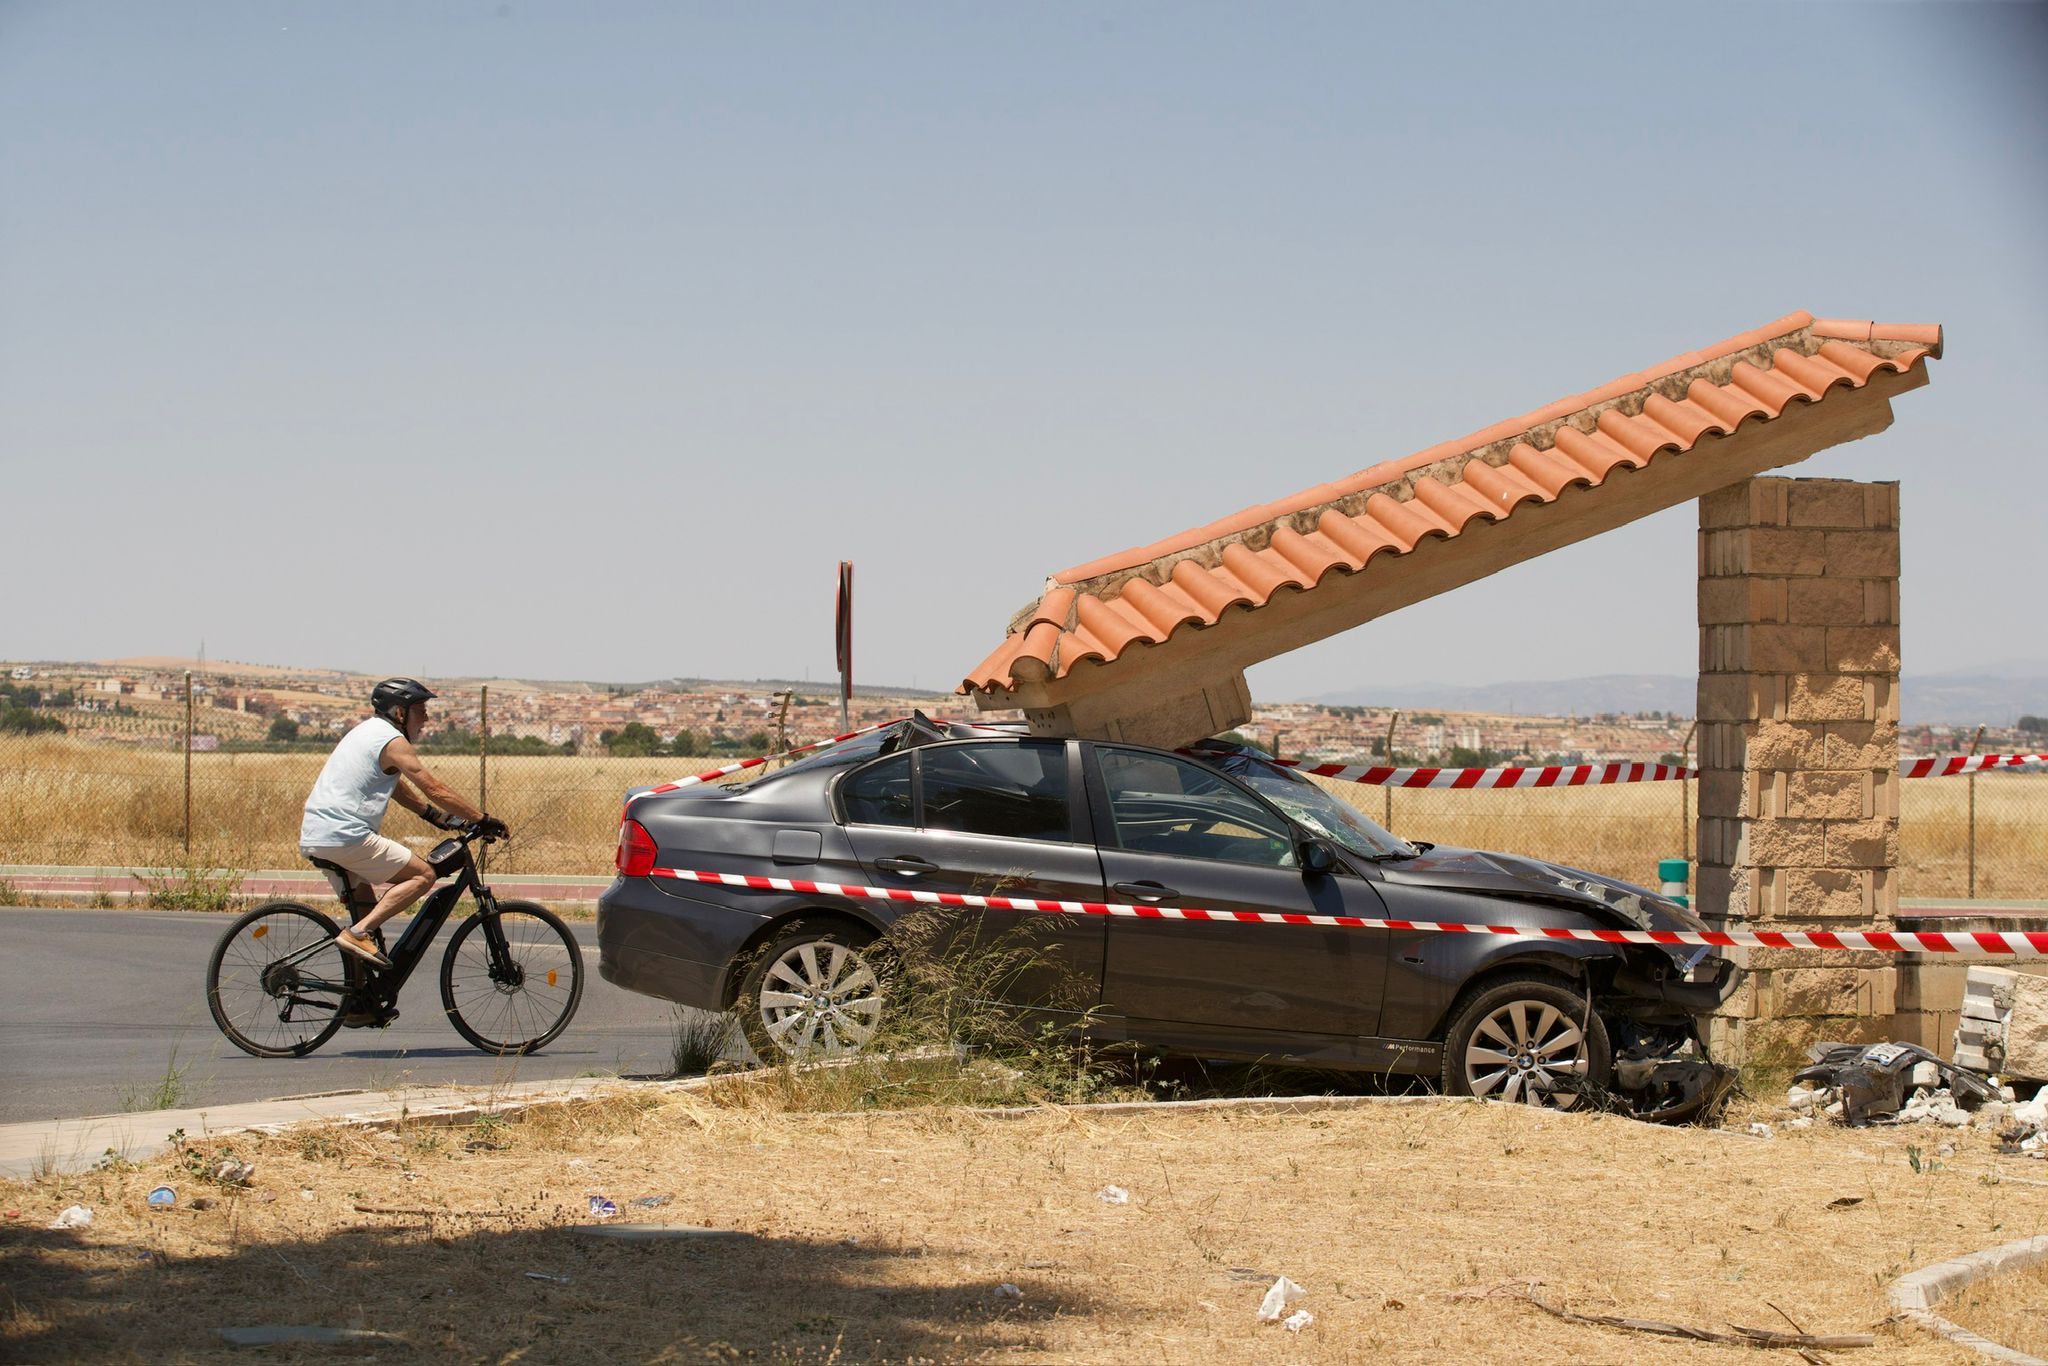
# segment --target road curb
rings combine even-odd
[[[450,1125],[468,1122],[481,1115],[578,1100],[620,1083],[618,1078],[580,1078],[480,1088],[439,1087],[385,1092],[349,1091],[189,1109],[144,1111],[0,1126],[0,1179],[29,1180],[41,1175],[87,1171],[111,1154],[126,1161],[152,1156],[172,1146],[171,1134],[182,1132],[187,1139],[213,1139],[250,1132],[276,1137],[304,1123],[338,1123],[373,1128],[393,1128],[406,1123]]]
[[[249,1133],[278,1138],[305,1124],[327,1124],[386,1131],[410,1125],[456,1127],[482,1118],[590,1099],[613,1090],[634,1094],[690,1092],[733,1082],[759,1083],[777,1074],[774,1068],[755,1069],[676,1079],[582,1078],[477,1088],[444,1087],[386,1092],[337,1092],[186,1110],[147,1111],[0,1126],[0,1179],[27,1180],[42,1175],[87,1171],[109,1155],[130,1161],[156,1155],[172,1146],[171,1134],[181,1132],[189,1139],[213,1140]],[[1379,1106],[1452,1106],[1484,1103],[1462,1097],[1301,1095],[991,1107],[947,1107],[953,1114],[1002,1121],[1062,1113],[1099,1119],[1142,1115],[1232,1111],[1250,1114],[1288,1114]],[[883,1111],[820,1112],[815,1118],[875,1117]]]
[[[2048,1235],[2015,1241],[1921,1268],[1894,1281],[1888,1289],[1889,1300],[1905,1319],[1988,1359],[2017,1366],[2048,1366],[2047,1360],[1997,1344],[1937,1314],[1936,1307],[1978,1280],[2021,1270],[2048,1260]]]

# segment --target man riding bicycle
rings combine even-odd
[[[478,821],[504,828],[426,769],[413,745],[427,719],[427,702],[437,695],[414,679],[393,677],[376,685],[370,697],[373,715],[346,733],[326,762],[303,808],[300,853],[324,869],[352,914],[359,910],[348,884],[351,879],[382,891],[371,910],[339,934],[335,944],[347,954],[381,969],[392,966],[375,939],[376,928],[415,903],[437,880],[432,866],[405,846],[381,834],[381,823],[392,799],[440,829],[456,829]]]

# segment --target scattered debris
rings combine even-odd
[[[526,1278],[541,1281],[560,1284],[571,1284],[571,1277],[564,1275],[558,1275],[530,1270],[524,1273]]]
[[[593,1194],[588,1197],[590,1215],[597,1217],[607,1217],[614,1216],[619,1212],[618,1207],[613,1201],[600,1195]]]
[[[1258,1310],[1258,1321],[1269,1323],[1279,1321],[1288,1308],[1307,1295],[1303,1287],[1283,1275],[1274,1281],[1263,1298]]]
[[[1019,1301],[1023,1299],[1023,1293],[1020,1287],[1013,1283],[1004,1282],[998,1285],[995,1289],[994,1294],[997,1299]]]
[[[1789,1129],[1810,1128],[1818,1115],[1855,1126],[1880,1122],[1987,1131],[1997,1136],[1997,1151],[2004,1155],[2048,1159],[2048,1086],[2039,1087],[2031,1100],[2022,1102],[1999,1075],[1983,1075],[1968,1066],[1944,1062],[1920,1047],[1899,1042],[1868,1045],[1818,1044],[1810,1052],[1814,1064],[1797,1074],[1798,1082],[1786,1092],[1786,1103],[1796,1116],[1779,1126]],[[1935,1157],[1950,1157],[1958,1147],[1948,1142],[1935,1149]],[[1959,1047],[1958,1057],[1972,1056],[1969,1050]],[[1752,1124],[1752,1133],[1766,1127]]]
[[[1108,1205],[1121,1205],[1128,1204],[1130,1200],[1130,1193],[1123,1188],[1115,1185],[1107,1185],[1096,1193],[1098,1199]]]
[[[1313,1315],[1307,1309],[1299,1309],[1287,1317],[1282,1323],[1283,1328],[1292,1333],[1297,1333],[1314,1321]]]
[[[166,1208],[175,1206],[177,1197],[175,1189],[167,1185],[154,1187],[148,1194],[147,1203],[150,1208]]]
[[[317,1198],[315,1191],[310,1188],[302,1188],[299,1194],[302,1201],[310,1203],[315,1202]]]
[[[1770,1139],[1774,1137],[1774,1132],[1771,1124],[1760,1122],[1753,1122],[1748,1127],[1747,1132],[1752,1136],[1764,1139]]]
[[[54,1229],[68,1229],[88,1227],[93,1223],[93,1210],[75,1204],[62,1211],[47,1227]]]
[[[223,1186],[247,1186],[253,1178],[255,1168],[253,1163],[232,1158],[225,1158],[217,1166],[213,1174],[216,1183]]]
[[[638,1207],[647,1208],[658,1208],[668,1204],[674,1199],[670,1193],[637,1198],[632,1203]]]
[[[1806,1108],[1821,1106],[1854,1127],[1899,1115],[1908,1102],[1907,1097],[1915,1072],[1930,1065],[1936,1079],[1946,1083],[1945,1105],[1935,1105],[1936,1090],[1927,1090],[1928,1101],[1910,1118],[1948,1124],[1950,1112],[1963,1116],[1961,1123],[1968,1124],[1967,1112],[2000,1098],[1998,1088],[1974,1072],[1942,1060],[1928,1050],[1912,1044],[1889,1042],[1868,1045],[1820,1043],[1808,1053],[1814,1064],[1795,1074],[1795,1081],[1809,1082],[1834,1094],[1832,1102],[1818,1094]]]

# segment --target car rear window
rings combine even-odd
[[[924,828],[994,836],[1064,842],[1072,839],[1066,749],[1063,741],[989,744],[964,744],[929,747],[920,752]]]

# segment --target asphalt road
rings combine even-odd
[[[319,1051],[303,1059],[265,1060],[243,1054],[218,1033],[204,1002],[204,975],[211,948],[232,919],[224,914],[0,908],[0,1124],[66,1118],[145,1108],[166,1077],[178,1075],[176,1106],[189,1107],[348,1090],[379,1090],[406,1085],[485,1084],[602,1074],[666,1074],[674,1036],[671,1005],[614,988],[597,975],[594,923],[569,922],[585,949],[586,978],[580,1009],[565,1033],[539,1055],[505,1060],[484,1054],[464,1043],[442,1016],[437,987],[438,958],[452,930],[446,928],[403,990],[400,1021],[383,1030],[341,1030]]]

